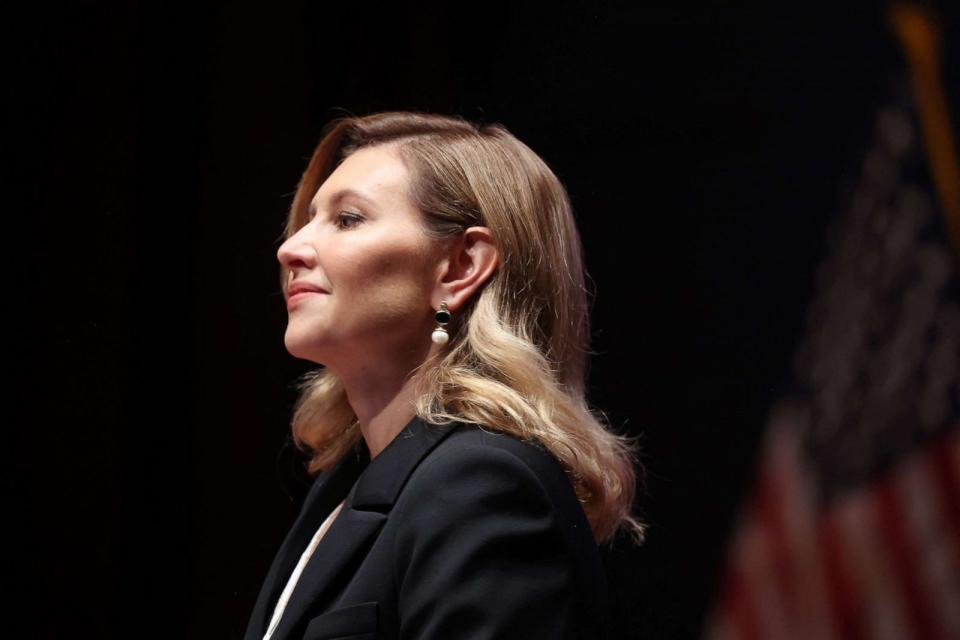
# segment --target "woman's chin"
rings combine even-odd
[[[321,352],[315,340],[308,341],[297,339],[297,336],[293,335],[288,331],[285,335],[284,342],[287,352],[292,356],[299,359],[306,360],[320,364],[323,360]]]

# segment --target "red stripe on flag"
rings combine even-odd
[[[802,445],[802,428],[805,417],[790,410],[780,410],[773,420],[773,438],[769,456],[769,466],[780,504],[783,530],[793,574],[793,589],[796,599],[789,604],[792,616],[789,622],[790,637],[798,640],[812,638],[823,640],[842,638],[842,632],[831,615],[826,593],[826,580],[821,569],[822,561],[816,533],[817,523],[820,517],[815,482],[812,471],[805,458]]]
[[[735,561],[730,563],[721,595],[720,609],[725,612],[737,636],[742,640],[763,640],[752,601],[750,597],[748,583],[742,570]]]
[[[797,593],[796,589],[797,575],[789,547],[783,512],[784,499],[773,470],[764,465],[757,491],[756,516],[754,526],[759,526],[766,539],[767,570],[771,573],[783,605],[785,618],[790,619],[796,616]]]
[[[849,640],[867,640],[867,635],[863,623],[860,604],[862,595],[852,577],[845,558],[842,528],[837,510],[832,510],[823,515],[819,523],[817,535],[822,554],[822,569],[827,581],[827,592],[835,628],[840,629],[840,637]]]
[[[909,537],[915,544],[915,560],[916,570],[926,588],[932,610],[945,637],[960,639],[960,578],[960,566],[957,562],[955,552],[960,532],[950,530],[941,510],[943,487],[939,485],[935,476],[931,471],[932,448],[928,447],[908,460],[900,472],[901,501],[907,514],[904,522],[909,531]]]
[[[775,574],[770,561],[767,531],[761,523],[764,511],[768,507],[760,498],[762,492],[758,489],[751,497],[745,525],[741,528],[734,551],[737,565],[743,573],[744,587],[753,606],[755,620],[762,638],[766,640],[786,640],[785,617],[782,599]]]
[[[950,537],[953,542],[951,551],[954,567],[960,567],[960,507],[960,450],[960,423],[942,436],[928,448],[929,464],[935,483],[940,489],[937,493],[939,510],[946,524],[946,529],[954,534]]]
[[[879,501],[874,487],[868,486],[848,491],[837,507],[846,557],[851,570],[850,577],[857,585],[862,601],[859,613],[868,637],[877,640],[906,640],[917,637],[911,624],[898,588],[893,561],[885,551],[879,519]]]
[[[877,500],[877,512],[880,526],[879,533],[880,544],[891,559],[896,578],[894,582],[904,603],[909,620],[918,637],[932,640],[945,638],[944,631],[937,621],[931,606],[930,596],[927,592],[917,570],[918,551],[915,547],[915,542],[910,539],[903,522],[908,515],[899,503],[895,483],[896,474],[890,474],[875,484],[874,490]]]

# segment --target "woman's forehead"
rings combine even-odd
[[[332,204],[348,197],[352,197],[374,206],[406,195],[409,178],[409,174],[398,153],[391,147],[384,145],[361,149],[348,156],[322,184],[311,202],[311,210],[323,205]]]

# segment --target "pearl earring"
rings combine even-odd
[[[449,340],[449,334],[444,327],[450,320],[451,314],[447,307],[446,302],[442,302],[439,309],[435,314],[435,319],[438,325],[431,334],[431,338],[434,343],[441,344],[446,344]]]

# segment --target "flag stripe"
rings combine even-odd
[[[799,429],[792,427],[798,417],[789,413],[784,420],[777,420],[774,425],[773,444],[770,456],[771,479],[777,486],[776,494],[781,496],[780,506],[783,514],[783,524],[796,584],[796,599],[792,607],[793,617],[790,622],[791,634],[798,639],[814,638],[826,640],[842,637],[842,630],[831,615],[827,594],[826,578],[823,574],[821,552],[817,545],[816,526],[818,515],[815,488],[809,468],[804,463]]]
[[[786,638],[786,618],[781,595],[775,575],[771,568],[768,537],[765,528],[759,525],[761,504],[755,501],[751,510],[750,524],[745,527],[737,553],[737,561],[744,572],[746,591],[749,595],[749,601],[753,603],[754,614],[762,637],[766,640],[780,640]]]
[[[948,530],[960,535],[960,423],[953,430],[945,434],[929,448],[931,471],[935,477],[935,484],[941,488],[937,493],[939,500],[939,511],[944,517]],[[955,535],[951,551],[953,559],[954,566],[960,566],[960,549]]]
[[[907,622],[907,616],[895,584],[894,573],[889,557],[884,554],[879,532],[878,501],[874,491],[867,488],[851,491],[839,507],[839,518],[843,538],[844,552],[850,559],[853,570],[852,575],[864,597],[864,606],[859,612],[867,626],[869,637],[881,640],[908,640],[915,636]]]
[[[852,569],[847,561],[844,551],[843,533],[838,509],[830,509],[817,524],[819,545],[823,551],[822,560],[822,570],[826,578],[828,601],[831,607],[834,623],[840,630],[840,637],[849,640],[866,640],[868,636],[863,626],[861,612],[861,592],[852,575]]]
[[[746,577],[740,567],[733,561],[728,571],[722,597],[722,608],[728,612],[731,625],[736,631],[736,636],[741,640],[763,640],[756,617],[755,607],[751,601]]]
[[[910,537],[915,543],[915,562],[929,598],[931,607],[944,638],[960,638],[960,583],[960,569],[953,554],[959,532],[948,528],[940,508],[942,502],[940,494],[946,489],[937,482],[937,477],[932,471],[932,460],[935,454],[934,447],[929,447],[921,453],[913,456],[904,466],[902,476],[903,503],[907,514],[904,521],[911,528]],[[935,446],[945,446],[945,441]]]
[[[758,533],[762,533],[767,556],[764,568],[770,575],[782,605],[782,615],[787,618],[795,618],[797,613],[795,609],[797,598],[796,586],[797,576],[790,550],[782,509],[784,501],[773,465],[765,465],[757,490],[756,521],[760,528]],[[772,456],[766,455],[769,462]]]
[[[894,585],[899,591],[900,600],[904,603],[904,609],[917,636],[933,640],[943,638],[943,629],[936,624],[935,616],[931,609],[930,595],[921,580],[916,563],[915,545],[910,538],[905,526],[905,519],[909,513],[902,508],[897,494],[899,487],[895,482],[899,474],[894,473],[875,484],[878,524],[879,542],[882,546],[883,554],[890,558],[890,564],[895,574]]]

